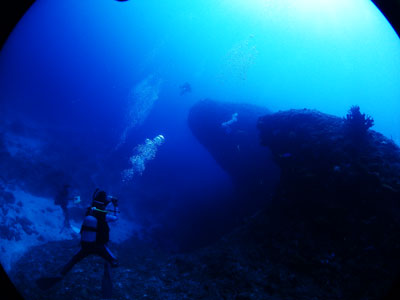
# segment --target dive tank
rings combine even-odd
[[[81,241],[84,242],[96,242],[97,221],[97,220],[94,216],[89,215],[85,217],[82,226],[81,237]]]

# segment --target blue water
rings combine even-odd
[[[262,106],[274,111],[295,108],[309,108],[343,117],[351,105],[358,104],[361,110],[374,118],[376,130],[400,143],[400,41],[390,25],[370,1],[364,0],[291,1],[287,0],[224,0],[166,1],[144,0],[121,2],[109,0],[63,1],[38,0],[25,15],[2,50],[0,58],[0,93],[3,129],[18,128],[13,134],[22,134],[40,142],[39,154],[30,159],[50,164],[62,173],[55,181],[71,181],[86,197],[97,186],[120,196],[122,205],[135,219],[158,221],[168,217],[180,227],[193,215],[203,220],[212,209],[221,213],[234,193],[229,176],[192,134],[187,124],[188,110],[200,99],[209,98],[221,101],[245,102]],[[128,183],[122,180],[122,172],[132,167],[129,159],[138,153],[136,147],[161,134],[165,139],[144,162],[145,169],[132,175]],[[187,81],[193,90],[181,96],[179,87]]]

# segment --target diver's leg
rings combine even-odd
[[[49,289],[50,288],[63,279],[64,276],[71,270],[73,266],[84,258],[88,255],[92,253],[91,251],[86,248],[82,247],[71,259],[62,269],[58,275],[54,277],[43,277],[36,279],[36,283],[40,289],[45,290]]]
[[[71,259],[62,269],[60,273],[63,277],[64,276],[71,270],[74,265],[90,254],[90,250],[89,252],[85,247],[82,247]]]
[[[97,254],[106,260],[104,264],[104,273],[102,281],[102,286],[103,298],[111,298],[112,296],[112,290],[111,271],[111,267],[115,267],[118,266],[118,262],[116,258],[108,248],[106,245],[98,245],[98,250]]]
[[[70,223],[69,212],[67,206],[63,209],[64,215],[64,226],[67,226],[65,227],[70,228]]]
[[[106,245],[98,245],[98,247],[96,253],[96,254],[100,256],[104,259],[109,263],[110,263],[111,267],[117,267],[118,265],[118,261],[117,259],[108,248]]]
[[[61,206],[63,213],[64,218],[63,227],[61,228],[60,233],[64,231],[64,228],[67,232],[69,232],[67,231],[71,229],[69,218],[69,213],[67,207],[68,206]]]
[[[111,298],[112,296],[112,290],[111,271],[111,267],[110,263],[106,261],[104,264],[104,272],[102,280],[102,288],[103,298],[106,299]]]

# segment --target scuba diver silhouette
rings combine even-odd
[[[69,214],[67,206],[68,206],[68,202],[73,199],[70,195],[70,190],[71,186],[69,184],[65,184],[61,189],[59,189],[54,199],[55,204],[60,206],[63,212],[64,218],[64,223],[62,228],[60,232],[62,232],[65,228],[66,230],[71,229],[69,217]]]
[[[182,96],[186,94],[187,93],[188,93],[192,92],[192,88],[190,84],[187,82],[186,82],[179,87],[180,91],[180,96]]]
[[[50,288],[55,284],[63,279],[66,274],[73,268],[73,266],[89,255],[96,255],[101,257],[105,260],[104,269],[104,274],[102,284],[103,296],[107,298],[111,297],[112,292],[111,271],[111,267],[118,267],[118,262],[116,258],[111,252],[106,245],[109,240],[109,230],[108,222],[113,222],[117,220],[118,206],[118,199],[106,195],[106,192],[96,189],[93,195],[92,204],[87,210],[80,232],[81,234],[80,249],[61,270],[58,276],[54,277],[45,277],[39,278],[36,282],[39,287],[43,290],[46,290]],[[113,210],[108,210],[109,204],[113,204]]]

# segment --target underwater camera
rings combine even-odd
[[[112,196],[108,195],[110,196],[107,196],[107,200],[112,203],[115,207],[118,206],[118,199],[116,197]]]

